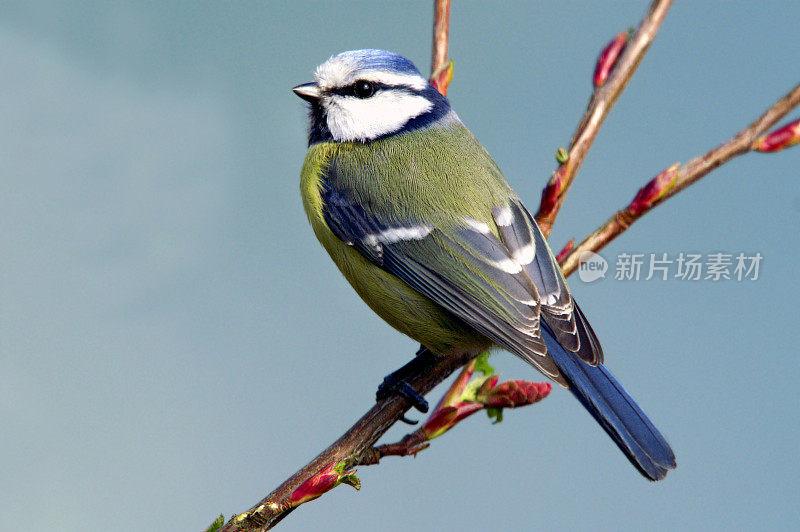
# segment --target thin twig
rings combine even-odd
[[[450,9],[450,0],[435,0],[434,5],[433,39],[432,52],[431,75],[444,66],[447,61],[448,51],[449,29]]]
[[[630,39],[605,83],[596,89],[570,143],[568,160],[554,172],[543,192],[540,206],[536,219],[544,235],[548,237],[568,191],[608,113],[630,80],[658,31],[672,3],[672,0],[654,0],[638,28]]]
[[[719,146],[701,156],[696,157],[677,169],[674,181],[651,201],[644,203],[631,204],[615,213],[608,221],[588,236],[561,261],[561,266],[565,276],[571,275],[579,265],[581,254],[587,251],[597,252],[622,233],[633,223],[645,214],[671,197],[699,180],[717,167],[740,155],[752,151],[758,138],[765,133],[800,103],[800,85],[798,85],[774,104],[750,125]]]

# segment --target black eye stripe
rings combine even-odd
[[[371,81],[375,93],[384,90],[400,89],[415,95],[421,95],[422,91],[417,90],[408,85],[392,85]],[[357,83],[364,80],[358,80],[355,82],[347,86],[334,88],[326,90],[325,93],[343,96],[351,96],[356,97],[355,88]]]

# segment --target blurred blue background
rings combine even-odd
[[[310,79],[315,66],[342,49],[377,47],[399,52],[429,70],[432,3],[362,1],[333,4],[301,2],[5,2],[0,9],[0,481],[0,529],[59,530],[201,530],[218,515],[244,511],[339,435],[371,405],[380,378],[406,361],[418,346],[385,325],[362,304],[315,241],[302,210],[297,181],[306,146],[304,106],[288,89]],[[798,284],[793,265],[800,249],[799,148],[772,155],[751,154],[735,160],[645,217],[602,253],[612,265],[619,253],[762,253],[758,281],[581,281],[573,275],[572,288],[603,343],[609,366],[672,442],[680,467],[659,484],[644,481],[572,397],[559,388],[537,406],[507,412],[503,423],[492,427],[481,413],[463,423],[415,459],[386,459],[380,467],[359,469],[362,491],[342,487],[297,511],[280,525],[286,530],[645,529],[790,529],[800,516],[797,502],[800,358],[796,348]],[[627,202],[650,177],[676,161],[688,161],[741,129],[799,81],[798,2],[703,2],[677,2],[629,87],[606,122],[557,222],[552,239],[556,251],[571,237],[581,238]],[[640,22],[646,1],[603,3],[454,2],[451,27],[451,56],[457,60],[450,101],[532,209],[588,100],[595,57],[612,35]],[[492,360],[508,379],[541,377],[514,357],[501,352]],[[384,440],[398,439],[408,430],[401,425]]]

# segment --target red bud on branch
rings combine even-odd
[[[680,163],[676,163],[659,174],[638,191],[638,193],[628,207],[631,214],[635,215],[640,213],[652,206],[652,204],[674,186],[678,176],[677,170],[680,166]]]
[[[478,391],[476,399],[486,407],[495,409],[504,408],[513,408],[532,404],[539,401],[547,396],[552,389],[552,385],[547,382],[543,382],[539,383],[521,380],[513,380],[504,382],[496,386],[493,384],[487,387],[491,379],[489,379]],[[495,377],[494,384],[498,380]]]
[[[554,208],[564,188],[565,176],[569,169],[570,161],[568,160],[557,169],[542,192],[542,198],[540,204],[539,213],[550,213]]]
[[[766,135],[759,138],[754,145],[754,150],[762,152],[772,152],[779,151],[794,145],[800,143],[800,119],[799,119],[777,129]]]
[[[434,410],[434,414],[438,410],[446,406],[452,405],[462,400],[461,398],[467,385],[473,374],[476,362],[475,358],[466,365],[464,367],[443,397],[439,401]]]
[[[356,489],[360,489],[360,481],[355,475],[355,470],[345,471],[345,461],[332,462],[324,467],[316,474],[304,482],[294,491],[289,495],[288,500],[291,507],[296,506],[317,498],[340,484],[344,483],[350,485]]]
[[[435,411],[425,423],[421,429],[426,439],[429,440],[440,436],[449,430],[459,422],[474,413],[484,408],[484,406],[478,402],[468,401],[463,401],[453,405],[444,407]]]
[[[575,243],[575,239],[573,238],[563,247],[556,257],[556,261],[560,263],[569,253],[571,253],[574,248]]]
[[[460,421],[484,407],[480,404],[466,399],[471,395],[467,389],[470,380],[473,374],[476,362],[474,358],[470,363],[466,365],[437,405],[429,418],[420,429],[425,440],[433,439],[443,434]]]
[[[602,51],[598,59],[594,73],[593,80],[594,87],[600,87],[605,83],[610,73],[626,46],[629,34],[628,32],[619,32],[606,46]]]
[[[375,463],[383,456],[405,456],[414,455],[430,446],[429,441],[444,434],[465,418],[481,410],[486,410],[490,418],[494,418],[495,423],[501,421],[503,409],[524,406],[537,402],[547,396],[553,387],[550,383],[536,383],[520,380],[508,381],[498,385],[499,375],[489,374],[495,371],[488,362],[488,353],[484,353],[466,365],[437,405],[427,421],[417,430],[405,436],[397,443],[382,445],[376,448],[374,462],[361,462],[367,464]],[[473,379],[473,375],[476,371],[483,374]]]
[[[454,66],[454,61],[451,59],[435,72],[434,72],[429,81],[431,85],[439,91],[442,95],[446,96],[448,87],[453,78]]]
[[[499,375],[484,376],[471,380],[475,367],[474,360],[461,371],[430,417],[419,430],[423,439],[427,441],[442,435],[465,418],[484,408],[495,409],[510,408],[528,405],[538,401],[547,396],[553,387],[548,383],[537,383],[519,380],[508,381],[498,385]]]

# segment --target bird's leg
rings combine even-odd
[[[394,395],[399,395],[405,399],[415,408],[423,413],[427,413],[429,409],[428,403],[425,398],[410,386],[407,381],[413,376],[423,372],[435,363],[437,355],[422,345],[412,360],[397,370],[386,376],[376,392],[376,400],[380,401]],[[401,421],[412,425],[418,423],[402,416]]]

